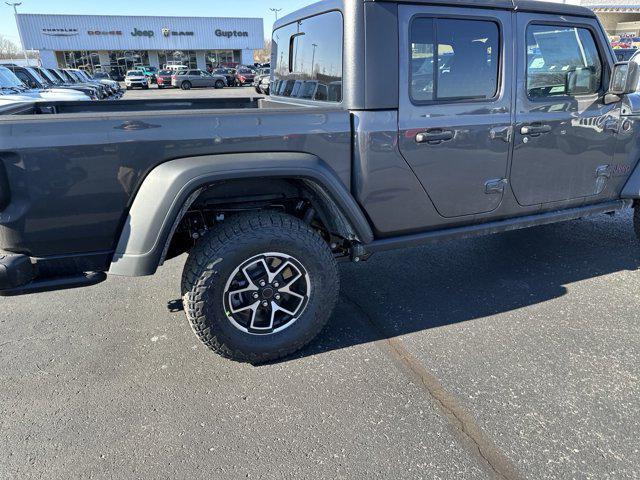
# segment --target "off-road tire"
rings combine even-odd
[[[319,334],[329,319],[338,297],[339,281],[336,261],[327,244],[317,232],[304,222],[292,216],[274,212],[257,212],[237,215],[219,225],[202,238],[189,254],[182,276],[182,293],[185,312],[196,335],[213,351],[232,360],[257,364],[275,360],[290,355],[306,345]],[[306,306],[296,321],[282,331],[265,335],[256,335],[242,331],[232,324],[225,312],[224,299],[226,282],[235,269],[250,258],[269,252],[277,252],[292,256],[302,263],[308,272],[311,284],[311,292]]]

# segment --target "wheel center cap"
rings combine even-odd
[[[268,287],[262,290],[262,295],[264,299],[268,299],[272,298],[274,294],[274,290],[270,287]]]

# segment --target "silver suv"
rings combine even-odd
[[[172,76],[172,87],[178,87],[184,90],[188,90],[194,87],[213,87],[217,89],[223,88],[227,86],[227,81],[225,76],[216,74],[213,74],[198,69],[186,70],[177,72],[176,74]]]

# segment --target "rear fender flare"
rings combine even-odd
[[[339,225],[350,232],[351,240],[366,244],[373,242],[373,234],[367,219],[349,191],[332,168],[315,155],[301,153],[249,153],[245,154],[223,154],[184,158],[163,163],[151,171],[143,182],[133,202],[118,241],[109,272],[110,274],[126,276],[142,276],[154,274],[163,260],[166,248],[181,218],[205,187],[220,181],[253,178],[286,178],[303,180],[322,201],[328,202],[328,208],[338,216]]]

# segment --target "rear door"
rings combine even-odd
[[[608,178],[617,135],[620,104],[604,105],[603,100],[612,63],[606,42],[596,19],[538,14],[517,13],[518,49],[518,88],[516,106],[515,142],[511,175],[511,184],[518,203],[527,206],[555,203],[572,204],[595,198],[603,192]]]
[[[512,138],[511,97],[513,70],[511,12],[490,9],[403,5],[399,7],[401,39],[401,84],[399,113],[400,147],[402,154],[422,184],[438,212],[445,217],[458,217],[491,212],[500,205],[505,188]]]

